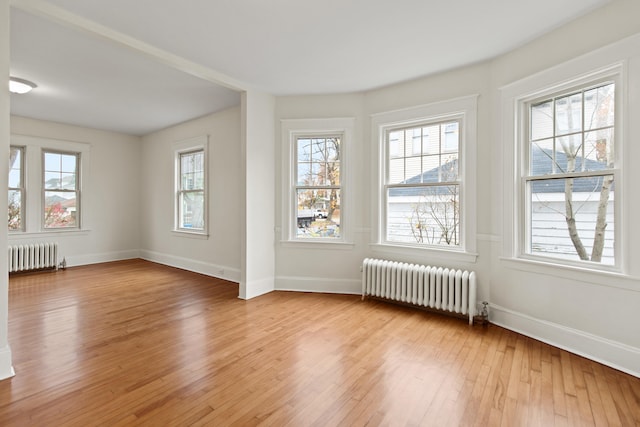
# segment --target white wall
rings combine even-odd
[[[8,340],[8,265],[3,261],[0,265],[0,379],[8,378],[14,374],[11,357],[11,352]],[[0,74],[4,81],[8,81],[10,65],[9,22],[9,0],[0,0]],[[0,148],[4,153],[9,153],[10,127],[10,97],[7,90],[1,90],[0,95]],[[0,166],[0,185],[8,186],[8,162],[3,162]],[[0,247],[7,247],[7,233],[6,228],[0,235]],[[0,210],[7,210],[7,199],[0,201]]]
[[[479,299],[492,301],[491,315],[494,322],[640,376],[640,329],[637,318],[640,302],[640,273],[633,268],[630,276],[625,277],[570,271],[555,267],[541,266],[525,269],[504,258],[503,239],[511,239],[503,231],[505,201],[503,195],[504,169],[511,160],[503,156],[504,147],[501,132],[503,119],[500,102],[501,87],[636,33],[640,32],[640,21],[632,17],[640,16],[640,3],[623,0],[614,2],[510,53],[491,61],[361,94],[285,97],[277,98],[276,121],[276,171],[282,171],[282,137],[278,129],[279,120],[302,118],[356,117],[357,126],[354,151],[357,164],[345,165],[356,168],[358,176],[350,190],[356,197],[352,216],[357,219],[353,245],[337,249],[319,245],[278,242],[276,246],[276,288],[330,292],[359,293],[359,265],[365,256],[398,258],[397,254],[374,251],[372,247],[371,195],[373,190],[371,114],[385,112],[478,94],[477,165],[475,188],[477,195],[477,259],[475,263],[439,257],[438,263],[448,266],[476,270],[479,278]],[[640,48],[626,54],[632,58],[629,63],[629,117],[639,117],[640,110]],[[628,260],[638,259],[640,253],[640,226],[628,221]],[[281,200],[288,195],[278,191],[276,207],[276,226],[280,228],[282,219]],[[405,261],[427,263],[432,261],[417,253],[403,256]],[[629,124],[627,141],[640,139],[639,126]],[[626,206],[628,216],[640,209],[640,202],[631,199]],[[627,142],[628,156],[640,160],[640,149]],[[640,180],[640,170],[628,161],[629,169],[636,169],[628,178],[630,183]],[[281,183],[282,175],[277,174],[277,184]]]
[[[240,108],[236,107],[184,123],[143,137],[141,157],[139,164],[141,177],[140,212],[140,251],[142,258],[238,282],[240,278],[240,234],[243,220],[239,215],[242,197],[240,143]],[[174,143],[203,135],[209,135],[208,157],[209,161],[209,235],[206,239],[173,232],[174,224],[174,153],[172,147]]]
[[[341,166],[343,172],[346,167],[353,178],[353,188],[346,189],[348,197],[353,197],[352,203],[347,204],[354,210],[348,213],[343,203],[342,214],[352,216],[351,241],[346,245],[339,245],[296,242],[283,242],[287,225],[282,216],[283,196],[282,191],[278,191],[276,197],[276,289],[346,293],[359,293],[361,288],[359,268],[368,249],[370,229],[367,222],[368,214],[368,186],[364,185],[368,157],[364,157],[363,136],[363,128],[365,121],[362,94],[343,95],[278,97],[276,105],[276,187],[280,189],[286,168],[282,165],[283,151],[289,143],[282,140],[289,137],[281,134],[280,119],[355,118],[355,128],[352,142],[354,146],[351,152],[351,162]]]
[[[616,1],[492,62],[491,70],[493,103],[491,107],[492,114],[493,168],[485,172],[494,174],[488,186],[493,189],[492,234],[495,238],[492,252],[491,297],[493,321],[508,327],[640,376],[640,327],[637,320],[640,304],[640,268],[635,261],[640,257],[640,229],[635,219],[640,208],[633,188],[627,187],[640,180],[640,173],[633,160],[640,159],[640,151],[636,142],[640,137],[640,128],[634,118],[640,116],[640,34],[640,20],[640,2]],[[579,74],[594,71],[588,67],[608,65],[621,60],[628,60],[626,116],[628,120],[624,129],[625,162],[624,187],[616,186],[622,193],[625,246],[622,254],[627,262],[626,275],[606,275],[512,261],[509,249],[513,237],[508,225],[513,212],[513,194],[507,177],[512,166],[513,138],[503,132],[510,99],[503,99],[512,87],[534,81],[562,75],[569,68]],[[636,34],[631,41],[626,37]]]
[[[87,168],[88,176],[81,177],[83,188],[81,203],[84,231],[60,232],[36,232],[39,230],[27,230],[27,233],[10,233],[9,244],[16,244],[45,241],[56,241],[59,245],[59,260],[65,257],[69,266],[95,263],[137,257],[139,246],[139,212],[140,176],[139,172],[140,154],[140,139],[137,137],[21,117],[11,116],[11,135],[34,137],[29,139],[57,140],[63,142],[78,142],[90,145],[89,164]],[[26,221],[36,224],[40,224],[39,213],[27,205],[27,215],[35,217],[35,221]],[[32,163],[26,168],[41,167]]]
[[[239,181],[243,185],[240,191],[242,199],[239,212],[243,222],[240,235],[241,243],[241,273],[239,291],[239,298],[248,299],[273,291],[275,287],[275,258],[273,226],[274,222],[275,198],[274,124],[272,119],[274,115],[275,99],[272,95],[256,91],[247,91],[242,94],[241,156],[242,164]]]

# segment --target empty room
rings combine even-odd
[[[491,1],[309,2],[305,0],[177,2],[166,1],[0,0],[0,65],[9,87],[0,93],[0,132],[7,156],[3,175],[8,191],[8,228],[0,236],[7,249],[7,263],[0,263],[0,424],[10,426],[169,425],[413,426],[640,425],[640,227],[638,223],[640,170],[631,166],[640,153],[640,2],[635,0]]]

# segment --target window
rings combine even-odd
[[[207,137],[205,136],[176,144],[176,219],[175,230],[192,233],[205,234],[207,229],[207,196],[207,155],[206,151]]]
[[[615,154],[616,82],[610,79],[603,79],[527,101],[521,111],[525,125],[523,154],[526,158],[522,170],[522,193],[524,197],[523,221],[526,228],[523,247],[526,255],[551,257],[561,260],[599,263],[603,265],[615,265],[615,239],[616,233],[615,192],[618,170]]]
[[[10,149],[8,186],[8,231],[20,231],[24,230],[24,202],[25,198],[24,171],[24,147],[11,146]]]
[[[284,242],[294,242],[298,246],[302,243],[308,243],[312,246],[320,244],[332,244],[345,249],[353,240],[353,219],[350,214],[352,199],[348,192],[350,175],[348,165],[355,118],[332,118],[330,119],[282,119],[282,169],[282,215],[281,219],[283,226],[276,231],[282,231]]]
[[[44,229],[54,229],[79,228],[80,208],[79,166],[80,160],[80,154],[43,150],[43,219]]]
[[[414,254],[416,250],[427,251],[431,257],[443,256],[463,262],[475,262],[476,234],[476,199],[475,184],[477,95],[389,112],[372,115],[373,134],[377,141],[375,177],[377,184],[373,197],[376,208],[373,213],[374,251]]]
[[[460,183],[458,168],[460,157],[460,119],[455,119],[438,122],[428,122],[408,127],[386,129],[387,150],[384,195],[386,201],[385,234],[385,241],[396,243],[455,246],[460,246]]]
[[[295,187],[297,232],[296,237],[303,239],[327,238],[340,239],[341,209],[341,198],[340,159],[342,135],[308,135],[306,136],[296,136],[296,183]]]

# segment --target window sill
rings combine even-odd
[[[445,249],[413,247],[387,244],[372,244],[371,246],[373,253],[382,253],[403,256],[407,256],[413,258],[417,256],[425,261],[420,262],[430,264],[434,261],[445,262],[449,262],[476,263],[478,255],[479,254],[475,253]]]
[[[196,239],[206,240],[210,237],[208,233],[197,232],[193,232],[181,230],[172,230],[171,232],[174,236],[179,237],[189,238]]]
[[[17,231],[8,233],[8,241],[19,240],[29,238],[39,237],[46,236],[85,236],[89,234],[91,230],[87,229],[76,229],[72,230],[46,230],[35,232],[21,232]]]
[[[281,247],[287,248],[306,249],[325,249],[352,250],[355,246],[355,244],[349,242],[320,240],[315,241],[291,240],[286,241],[281,241],[280,243]]]
[[[628,275],[617,271],[594,269],[585,267],[561,264],[548,261],[520,258],[514,258],[502,257],[498,259],[506,267],[515,270],[531,273],[539,274],[608,287],[619,288],[629,290],[640,291],[638,284],[639,278]]]

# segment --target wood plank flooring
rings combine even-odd
[[[362,302],[358,296],[276,292],[248,301],[239,300],[236,284],[139,260],[71,268],[65,271],[11,277],[9,296],[9,337],[16,376],[0,383],[0,426],[127,426],[131,425],[204,426],[361,426],[365,425],[418,426],[487,426],[640,425],[640,379],[492,325],[469,327],[466,321],[375,301]]]

